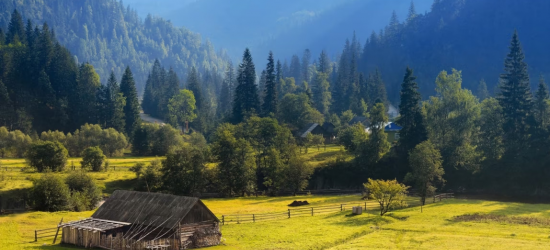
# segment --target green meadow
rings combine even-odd
[[[377,249],[511,249],[547,249],[550,242],[550,204],[531,204],[463,199],[450,199],[444,201],[424,206],[421,213],[419,206],[393,211],[384,216],[378,216],[375,203],[368,200],[367,213],[353,216],[349,210],[340,212],[252,223],[222,225],[223,243],[211,249]],[[73,249],[69,246],[53,245],[51,237],[34,243],[34,230],[51,227],[57,224],[62,217],[65,221],[81,219],[90,216],[94,211],[87,212],[58,212],[54,213],[32,212],[0,216],[0,249]],[[223,214],[275,212],[288,209],[286,205],[296,199],[301,200],[307,199],[313,206],[332,204],[362,202],[359,195],[349,195],[335,196],[270,197],[249,197],[225,199],[205,199],[205,203],[218,217]],[[410,198],[409,203],[414,204],[417,198]]]

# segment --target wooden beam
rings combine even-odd
[[[63,217],[62,217],[57,227],[57,229],[53,242],[54,245],[56,242],[57,237],[59,233],[60,228],[60,224],[61,225],[63,221]]]

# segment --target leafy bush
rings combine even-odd
[[[0,127],[0,157],[4,158],[5,156],[17,157],[19,158],[24,156],[24,154],[27,150],[32,141],[31,137],[18,130],[10,131],[5,127]]]
[[[82,154],[83,158],[81,162],[81,166],[83,169],[87,169],[95,172],[104,171],[103,166],[106,158],[103,152],[100,148],[96,146],[97,147],[90,147],[84,150]]]
[[[370,198],[374,199],[379,203],[380,207],[380,214],[381,216],[388,212],[390,209],[395,208],[406,206],[406,204],[404,200],[408,191],[408,187],[403,184],[399,183],[395,180],[374,180],[369,178],[368,183],[364,183],[364,186],[368,193]]]
[[[184,143],[183,138],[179,130],[176,129],[169,125],[160,126],[157,124],[143,124],[135,131],[132,150],[132,154],[140,156],[149,156],[154,155],[159,156],[163,156],[174,150],[176,148],[181,147]]]
[[[66,177],[65,182],[68,186],[71,193],[70,208],[76,211],[82,211],[94,209],[101,199],[102,197],[101,189],[95,183],[91,176],[82,171],[74,171]]]
[[[146,168],[144,163],[138,163],[129,169],[135,173],[138,180],[135,189],[139,191],[157,191],[161,190],[162,182],[161,161],[157,159],[150,162]]]
[[[33,187],[31,190],[31,198],[34,209],[41,211],[47,211],[51,212],[67,210],[69,208],[70,196],[69,188],[61,178],[61,177],[51,174],[45,174],[39,179],[33,181]]]
[[[26,154],[26,159],[29,166],[36,169],[37,171],[42,172],[46,170],[57,171],[61,171],[65,168],[67,161],[68,153],[65,147],[59,142],[39,141],[31,145]]]

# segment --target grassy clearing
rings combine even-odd
[[[347,211],[329,214],[243,224],[233,224],[222,226],[223,244],[212,249],[376,249],[548,249],[550,232],[547,227],[539,224],[519,224],[512,222],[489,220],[461,221],[454,219],[458,216],[477,213],[485,215],[493,215],[544,221],[550,219],[550,204],[529,204],[459,199],[453,199],[425,206],[422,214],[419,207],[413,207],[392,212],[386,216],[381,217],[377,215],[376,206],[373,202],[368,202],[369,212],[354,217]],[[52,246],[41,246],[45,243],[50,245],[52,240],[45,240],[38,243],[31,242],[34,228],[46,228],[56,224],[61,217],[71,220],[89,216],[93,212],[75,213],[71,212],[57,213],[30,212],[28,213],[0,216],[0,249],[70,249],[58,245]],[[339,196],[267,197],[249,197],[229,199],[208,199],[204,202],[218,215],[229,213],[272,212],[287,209],[286,205],[295,199],[301,200],[306,199],[314,206],[347,202],[360,202],[359,196],[345,195]]]
[[[108,171],[99,173],[90,173],[100,186],[104,188],[104,193],[109,194],[118,189],[131,189],[135,175],[127,169],[139,162],[147,163],[156,159],[163,159],[163,157],[117,157],[108,159],[110,167]],[[0,192],[28,188],[32,186],[32,180],[40,177],[41,173],[25,172],[20,171],[21,168],[26,167],[26,163],[24,159],[0,159]],[[325,163],[335,159],[341,155],[349,157],[340,146],[334,145],[327,145],[326,150],[323,146],[319,150],[316,148],[310,148],[307,153],[302,153],[303,157],[311,163],[315,167],[321,166]],[[68,162],[68,166],[74,165],[76,169],[80,169],[80,164],[81,158],[69,158]],[[212,167],[216,164],[207,164],[207,167]],[[63,173],[58,173],[64,177],[68,172]]]

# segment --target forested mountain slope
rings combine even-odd
[[[183,77],[192,66],[196,66],[199,71],[208,70],[216,72],[225,70],[225,60],[208,41],[203,41],[199,35],[184,28],[176,27],[170,22],[163,19],[150,16],[142,20],[135,11],[119,2],[114,0],[21,0],[17,1],[0,0],[0,27],[5,30],[10,20],[10,16],[14,9],[18,9],[24,19],[31,19],[34,23],[41,24],[45,21],[53,29],[58,40],[74,54],[79,63],[88,62],[94,66],[101,78],[102,83],[106,81],[112,69],[119,78],[126,66],[130,66],[136,79],[138,90],[142,91],[146,79],[155,59],[172,68]]]
[[[531,86],[534,87],[540,75],[550,76],[550,51],[548,47],[550,36],[545,28],[550,25],[548,13],[550,9],[550,1],[542,0],[523,1],[515,0],[435,0],[431,11],[425,15],[419,14],[401,22],[395,18],[382,33],[374,33],[364,48],[359,67],[363,71],[372,71],[378,67],[381,71],[387,86],[389,98],[394,102],[398,99],[400,83],[403,79],[403,70],[407,65],[414,68],[423,96],[433,95],[435,87],[434,81],[440,71],[455,68],[462,71],[464,87],[472,89],[475,93],[479,82],[483,79],[487,82],[489,91],[493,92],[499,81],[499,75],[504,71],[502,61],[508,50],[510,38],[516,28],[522,42],[531,78]]]
[[[364,41],[373,29],[377,30],[383,27],[389,19],[394,9],[400,17],[406,15],[411,0],[341,0],[337,1],[329,0],[280,0],[276,1],[260,0],[241,0],[237,1],[215,0],[187,0],[183,1],[175,0],[156,1],[138,0],[124,0],[125,4],[137,7],[139,13],[144,17],[147,12],[169,19],[177,25],[181,25],[200,33],[211,39],[214,44],[227,48],[233,59],[240,59],[243,47],[249,47],[254,55],[267,55],[269,50],[273,51],[275,56],[289,58],[296,53],[301,53],[305,48],[309,48],[313,54],[318,54],[322,49],[326,49],[332,56],[342,49],[341,42],[355,30],[359,38]],[[432,0],[414,0],[418,12],[429,10]]]

